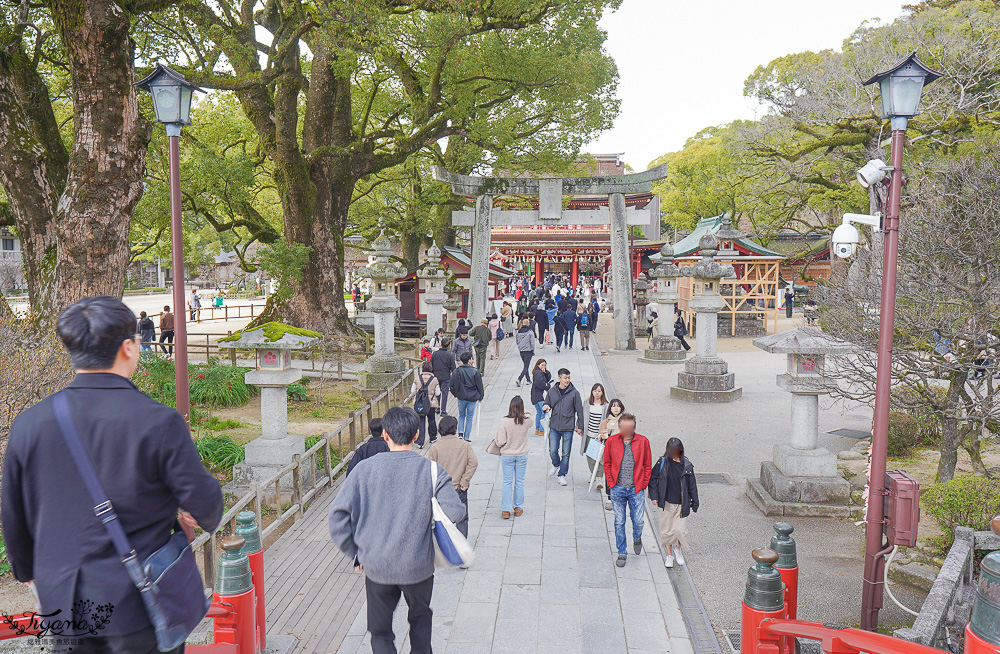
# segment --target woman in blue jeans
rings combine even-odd
[[[552,378],[551,374],[547,369],[547,365],[546,360],[540,358],[536,362],[532,371],[531,401],[536,411],[535,418],[535,436],[543,436],[544,432],[542,422],[544,415],[542,408],[545,402],[545,395],[550,387]]]
[[[512,510],[515,517],[522,516],[524,507],[524,480],[529,450],[528,432],[531,426],[531,414],[525,411],[523,400],[519,395],[511,399],[508,413],[499,423],[494,441],[500,450],[503,479],[501,513],[502,519],[510,519]]]

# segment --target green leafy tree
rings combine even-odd
[[[341,0],[318,5],[294,0],[288,3],[223,0],[186,3],[153,24],[158,32],[174,34],[176,47],[191,64],[183,70],[198,85],[233,93],[257,135],[261,155],[268,160],[281,206],[285,239],[309,247],[309,260],[292,297],[271,307],[276,317],[324,332],[347,331],[347,315],[342,296],[344,237],[350,230],[350,207],[360,181],[405,164],[410,157],[451,137],[460,137],[484,152],[487,164],[570,157],[617,113],[615,66],[602,49],[605,36],[596,23],[604,9],[618,5],[618,0],[412,0]],[[149,53],[163,52],[162,38],[150,41]]]

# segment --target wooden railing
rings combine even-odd
[[[216,531],[202,533],[191,543],[195,555],[201,554],[205,585],[210,588],[215,582],[215,568],[219,555],[218,535],[228,525],[228,533],[234,533],[238,513],[249,508],[256,514],[257,524],[261,526],[261,539],[265,546],[267,539],[288,520],[300,517],[308,510],[309,504],[325,487],[332,487],[355,453],[358,445],[366,440],[369,423],[393,406],[403,404],[410,399],[410,387],[420,369],[419,364],[405,372],[402,377],[360,409],[351,412],[348,419],[333,431],[325,433],[318,442],[301,455],[295,455],[293,461],[265,480],[253,483],[253,487],[225,512]],[[262,519],[262,505],[265,497],[273,493],[272,505],[278,513],[277,517],[265,527]],[[291,489],[282,490],[282,479],[292,475]],[[283,494],[290,497],[288,508],[281,510]],[[331,465],[334,458],[334,447],[341,458],[335,467]],[[318,467],[321,460],[323,464],[322,470]]]

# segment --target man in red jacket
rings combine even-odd
[[[619,433],[610,437],[604,447],[603,466],[614,512],[617,555],[616,567],[624,567],[627,559],[627,553],[625,533],[626,507],[631,515],[634,552],[638,555],[642,550],[641,536],[644,523],[644,492],[649,482],[651,471],[651,452],[648,438],[635,432],[636,420],[634,414],[624,413],[619,419]]]

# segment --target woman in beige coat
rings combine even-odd
[[[512,507],[515,518],[523,514],[525,475],[529,445],[528,436],[532,426],[531,414],[525,411],[521,396],[514,396],[510,403],[508,414],[500,421],[494,441],[500,450],[503,479],[501,511],[502,518],[510,519]]]

